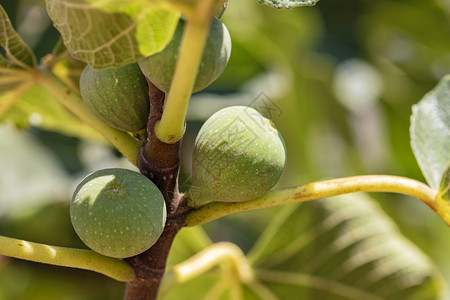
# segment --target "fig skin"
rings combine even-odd
[[[215,16],[212,21],[199,68],[197,77],[193,88],[193,92],[199,91],[207,87],[221,75],[227,65],[231,52],[231,39],[228,31],[225,25],[218,19]],[[172,39],[169,43],[162,51],[139,61],[138,63],[144,75],[149,78],[152,83],[162,91],[166,93],[169,91],[170,85],[174,74],[180,46],[184,27],[184,21],[180,19]]]
[[[252,108],[243,106],[234,106],[220,110],[214,114],[205,122],[197,136],[194,147],[192,167],[192,186],[186,195],[197,205],[207,201],[230,202],[239,202],[251,200],[262,196],[276,184],[281,176],[286,164],[286,152],[283,139],[271,121]]]
[[[162,233],[166,219],[166,207],[164,199],[161,193],[154,183],[141,174],[130,170],[113,168],[96,171],[85,177],[77,187],[73,195],[70,206],[70,214],[73,227],[80,238],[89,248],[103,255],[118,258],[124,258],[134,256],[143,252],[156,243]]]
[[[110,126],[123,131],[130,132],[136,132],[142,129],[147,125],[150,108],[149,105],[148,84],[137,63],[133,63],[117,68],[112,68],[101,70],[96,70],[87,65],[83,71],[80,80],[80,89],[83,101],[91,112],[102,121]]]

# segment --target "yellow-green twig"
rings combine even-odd
[[[248,211],[294,203],[302,202],[344,194],[358,192],[389,192],[405,194],[416,198],[426,204],[432,209],[436,211],[435,193],[431,188],[424,184],[415,180],[403,177],[383,175],[368,175],[366,176],[359,176],[336,179],[311,183],[294,187],[271,191],[259,198],[250,201],[242,202],[233,202],[227,203],[213,202],[194,209],[188,214],[185,225],[190,226],[200,225],[219,218],[225,216],[240,212]]]
[[[114,279],[120,281],[132,281],[135,277],[135,273],[131,266],[121,260],[104,256],[92,251],[88,250],[61,247],[42,244],[6,237],[0,236],[0,255],[42,263],[89,270],[101,273]]]
[[[155,124],[155,133],[159,140],[169,144],[178,142],[182,137],[184,133],[184,126],[185,118],[189,101],[197,75],[208,33],[213,14],[214,0],[197,1],[195,10],[190,14],[186,14],[186,24],[181,43],[175,71],[167,97],[164,106],[164,110],[160,121]]]
[[[233,271],[242,282],[248,282],[253,280],[253,275],[251,267],[250,267],[244,254],[240,248],[233,244],[228,242],[221,242],[213,245],[200,252],[183,262],[175,266],[164,275],[161,286],[161,295],[165,294],[171,287],[188,281],[208,271],[214,267],[224,262],[229,264]]]

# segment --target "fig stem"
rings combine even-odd
[[[62,105],[76,116],[83,122],[88,124],[97,131],[104,137],[133,164],[137,165],[137,158],[140,147],[139,143],[129,134],[111,127],[101,121],[90,112],[78,94],[72,90],[54,75],[44,70],[40,70],[35,77],[37,83],[41,85],[49,91]]]
[[[210,246],[181,263],[175,266],[166,273],[161,283],[160,292],[159,297],[163,297],[170,289],[179,284],[181,284],[199,276],[200,275],[205,273],[214,267],[222,263],[227,263],[231,268],[233,273],[237,275],[241,282],[250,282],[254,280],[253,272],[244,254],[240,248],[234,244],[229,242],[220,242]]]
[[[241,212],[302,202],[356,192],[388,192],[405,194],[416,198],[429,206],[432,210],[437,211],[437,207],[435,199],[436,193],[428,186],[418,181],[403,177],[384,175],[367,175],[365,176],[355,176],[316,182],[298,186],[271,191],[259,198],[244,202],[212,202],[193,209],[189,212],[186,219],[185,226],[194,226],[203,224],[225,216]],[[188,192],[185,197],[189,197]]]
[[[171,84],[164,106],[162,117],[155,125],[154,131],[158,139],[164,143],[171,144],[178,142],[182,137],[184,133],[184,126],[185,118],[189,101],[197,75],[203,52],[207,38],[214,11],[214,0],[199,1],[192,13],[186,15],[186,23],[182,38],[174,75]]]
[[[0,255],[31,261],[59,266],[76,268],[94,271],[110,277],[116,280],[125,282],[133,280],[135,277],[134,269],[126,262],[115,258],[107,257],[90,250],[79,249],[55,246],[47,245],[8,237],[0,236]]]

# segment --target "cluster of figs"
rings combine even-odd
[[[285,166],[286,154],[283,140],[271,121],[252,108],[243,106],[233,106],[218,111],[205,122],[196,138],[192,163],[192,188],[184,195],[196,205],[212,201],[227,202],[238,202],[251,200],[262,196],[277,183]],[[76,232],[83,242],[93,250],[106,256],[121,258],[131,257],[143,252],[155,244],[163,231],[166,220],[166,205],[162,194],[153,182],[143,175],[132,170],[114,168],[96,171],[84,178],[74,191],[70,207],[71,221]],[[162,91],[168,92],[174,72],[184,25],[184,21],[180,19],[172,40],[162,51],[135,63],[116,68],[96,70],[87,65],[81,76],[80,87],[83,100],[90,111],[98,118],[111,127],[127,132],[136,133],[146,128],[149,114],[148,84],[146,77]],[[218,18],[213,18],[193,92],[199,91],[205,88],[220,76],[228,62],[231,50],[231,40],[227,29]]]

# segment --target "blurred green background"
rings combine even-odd
[[[365,174],[387,174],[403,176],[424,181],[410,147],[409,134],[411,107],[446,74],[450,73],[450,2],[446,0],[321,0],[316,6],[282,11],[259,5],[256,0],[232,0],[222,19],[229,29],[233,42],[231,59],[223,75],[206,90],[194,95],[189,106],[187,131],[183,141],[180,187],[183,191],[189,187],[190,159],[194,139],[203,121],[220,108],[232,105],[251,105],[272,118],[285,140],[288,156],[288,166],[278,186],[291,186],[324,179]],[[74,187],[88,172],[107,167],[132,167],[120,155],[105,144],[94,140],[84,140],[32,127],[21,132],[7,124],[1,124],[0,132],[0,234],[34,241],[66,246],[83,247],[72,229],[68,214],[68,204]],[[0,257],[0,299],[121,299],[125,285],[91,272],[60,268]],[[402,233],[428,255],[438,267],[446,279],[450,283],[450,243],[447,225],[424,205],[405,196],[389,194],[373,195],[400,228]],[[52,50],[59,36],[46,15],[44,0],[5,0],[1,3],[9,15],[15,28],[40,59]],[[214,241],[228,240],[236,243],[245,251],[249,249],[277,209],[268,209],[221,219],[204,227]]]

